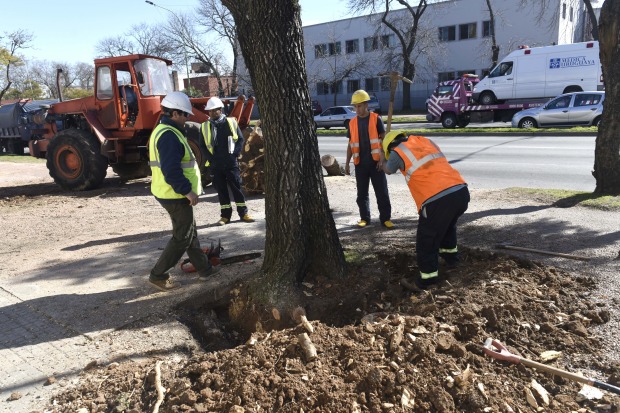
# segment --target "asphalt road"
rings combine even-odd
[[[472,188],[489,189],[512,187],[521,187],[592,191],[595,187],[595,181],[591,173],[594,163],[595,136],[450,136],[433,136],[432,140],[438,144],[451,164],[459,170]],[[331,154],[343,165],[346,158],[346,136],[320,136],[318,140],[321,155]],[[388,177],[389,180],[403,179],[399,173]]]

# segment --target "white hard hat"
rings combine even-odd
[[[223,102],[218,98],[216,97],[211,97],[208,101],[205,109],[209,111],[214,109],[223,108],[224,106]]]
[[[193,113],[192,106],[189,97],[184,93],[179,91],[175,91],[166,95],[162,101],[161,106],[171,110],[174,109],[182,111],[191,114]]]

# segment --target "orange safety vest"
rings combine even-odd
[[[380,153],[382,150],[377,127],[378,116],[375,112],[370,112],[369,115],[368,133],[370,141],[371,154],[374,161],[380,161]],[[349,122],[350,140],[349,144],[351,148],[352,156],[355,165],[358,165],[360,161],[360,147],[359,142],[358,119],[358,115]]]
[[[404,162],[405,167],[401,171],[405,177],[407,183],[419,211],[420,211],[425,201],[444,190],[457,185],[466,183],[458,171],[450,165],[444,155],[436,145],[430,140],[424,137],[411,135],[406,142],[401,143],[394,149],[400,156]]]

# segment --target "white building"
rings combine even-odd
[[[403,72],[403,63],[399,56],[401,47],[394,32],[381,22],[382,13],[346,19],[303,27],[310,95],[325,107],[350,103],[351,92],[361,88],[378,97],[384,110],[388,107],[390,92],[389,78],[377,74],[388,71]],[[463,73],[472,73],[483,77],[491,68],[491,20],[486,0],[447,0],[430,4],[422,16],[418,33],[418,45],[411,54],[411,60],[415,62],[416,72],[410,95],[412,108],[421,109],[438,82],[454,78]],[[590,39],[585,29],[586,12],[582,0],[549,0],[547,8],[541,12],[538,0],[529,0],[526,8],[516,0],[491,0],[495,24],[496,41],[500,49],[499,60],[520,45],[537,46],[572,43]],[[397,24],[411,24],[411,14],[405,9],[390,12],[389,19]],[[395,109],[402,108],[402,82],[398,83],[395,98]],[[243,80],[247,79],[242,62],[240,73]],[[592,1],[595,7],[600,8],[600,2]],[[251,91],[250,85],[240,85]]]

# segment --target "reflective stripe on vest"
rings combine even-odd
[[[381,143],[379,138],[379,134],[377,130],[378,115],[373,112],[369,112],[368,135],[369,136],[371,153],[373,160],[378,161],[380,160],[381,147]],[[352,156],[355,165],[359,164],[360,160],[359,156],[360,152],[359,138],[358,121],[358,115],[349,122],[350,141],[349,144],[351,148]]]
[[[448,162],[443,154],[435,144],[430,140],[424,137],[418,136],[409,136],[407,141],[400,144],[394,149],[402,159],[404,163],[404,169],[401,169],[419,211],[427,200],[446,189],[461,184],[465,184],[465,182],[459,173]]]
[[[213,154],[214,150],[211,129],[211,121],[206,121],[201,125],[203,138],[208,151]],[[227,117],[226,119],[232,134],[233,140],[236,143],[238,139],[237,129],[238,127],[236,119],[231,117]],[[207,167],[210,163],[207,161],[205,164]]]
[[[184,153],[180,165],[183,171],[184,176],[190,181],[192,187],[192,191],[198,195],[202,193],[201,181],[199,168],[192,151],[187,142],[187,140],[179,130],[169,125],[163,124],[159,124],[153,131],[149,140],[149,164],[152,170],[151,191],[154,196],[161,199],[180,199],[185,198],[185,194],[177,194],[174,190],[165,180],[161,167],[160,158],[157,146],[158,141],[165,132],[170,131],[174,133],[184,147]]]

